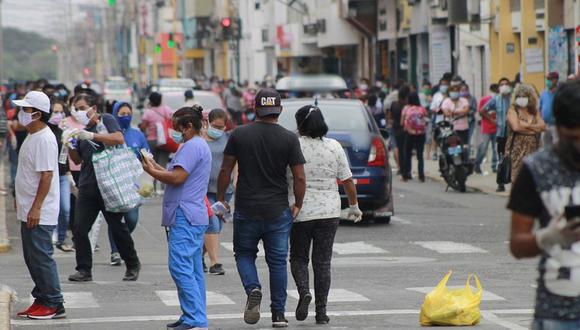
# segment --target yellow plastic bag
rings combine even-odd
[[[479,323],[481,316],[479,308],[483,291],[478,276],[470,274],[464,288],[459,289],[449,290],[446,285],[452,273],[451,270],[433,290],[426,295],[420,314],[420,324],[423,326],[447,326],[451,325],[460,326],[475,325]],[[474,278],[477,289],[477,292],[473,292],[470,286],[471,278]]]

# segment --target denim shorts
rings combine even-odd
[[[221,233],[223,225],[223,221],[217,216],[216,215],[212,215],[209,219],[208,226],[206,233],[207,234],[217,234]],[[207,196],[211,206],[212,205],[217,201],[217,199],[216,194],[212,193],[208,193]],[[231,198],[231,194],[226,194],[226,201],[229,201]]]

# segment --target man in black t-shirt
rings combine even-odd
[[[580,212],[575,212],[574,207],[580,207],[580,112],[576,109],[580,101],[580,81],[571,81],[561,85],[556,92],[553,108],[559,139],[558,144],[549,146],[525,159],[524,164],[513,185],[508,207],[512,212],[512,229],[510,241],[511,252],[517,258],[541,256],[533,329],[580,329]],[[540,229],[533,231],[535,218],[539,220]]]
[[[234,232],[234,252],[238,270],[245,290],[248,296],[243,319],[249,324],[256,324],[260,319],[261,288],[255,263],[258,250],[258,243],[262,239],[270,274],[270,286],[272,321],[274,327],[286,327],[288,323],[284,316],[286,302],[288,241],[293,220],[300,212],[305,192],[304,158],[296,135],[277,124],[278,117],[282,110],[280,95],[276,90],[265,88],[256,95],[255,104],[257,119],[254,123],[239,127],[232,133],[224,151],[224,157],[218,181],[217,199],[226,205],[225,192],[230,182],[232,170],[237,162],[239,174],[235,195]],[[288,184],[285,172],[289,166],[294,178],[293,188],[296,202],[290,208],[288,204]]]

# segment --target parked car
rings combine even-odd
[[[329,128],[328,137],[335,139],[342,145],[347,155],[357,189],[359,204],[366,220],[373,218],[375,222],[384,223],[389,223],[394,211],[394,207],[392,195],[392,175],[388,160],[388,149],[382,133],[362,102],[358,100],[321,98],[316,101],[324,116]],[[282,101],[283,110],[279,119],[279,124],[292,131],[297,131],[295,119],[295,113],[302,106],[315,103],[310,97],[301,99],[286,99]],[[340,191],[343,209],[348,207],[348,199],[341,186]]]
[[[193,79],[184,78],[182,79],[167,78],[163,78],[158,80],[158,92],[163,93],[173,91],[177,92],[179,91],[183,93],[187,90],[193,90],[196,85]]]
[[[341,77],[337,75],[296,75],[281,78],[276,84],[276,88],[281,94],[283,98],[308,97],[316,97],[333,98],[342,97],[348,89],[346,81]]]
[[[125,78],[121,77],[109,77],[106,81],[104,86],[103,95],[105,101],[119,101],[131,103],[133,102],[133,91],[128,83]]]

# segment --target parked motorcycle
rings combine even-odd
[[[446,191],[451,188],[457,191],[466,192],[466,185],[467,177],[473,173],[474,164],[469,155],[469,149],[463,145],[459,136],[454,130],[451,122],[445,120],[437,124],[437,138],[440,150],[439,163],[439,170],[447,185]]]

